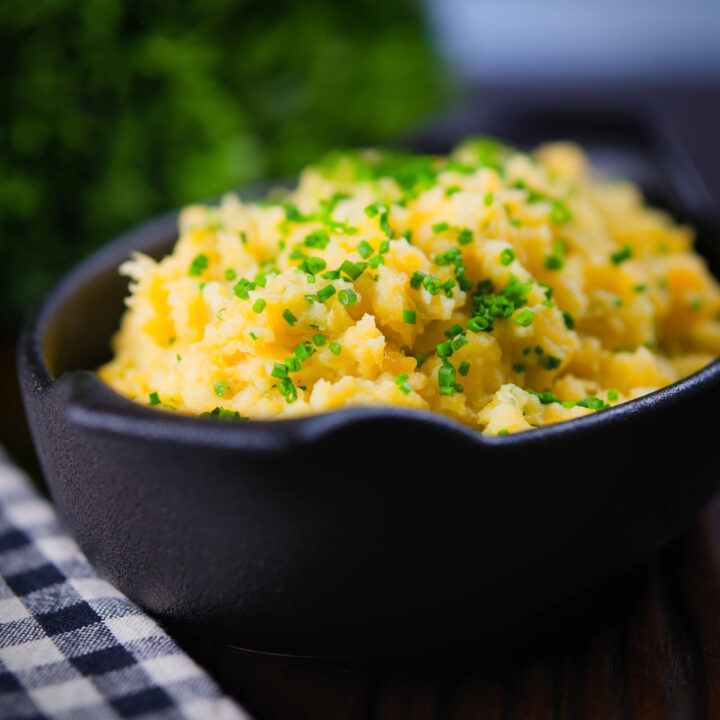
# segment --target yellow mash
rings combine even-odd
[[[185,413],[260,419],[287,418],[351,406],[390,405],[433,410],[492,435],[520,431],[582,416],[655,390],[698,370],[720,354],[720,287],[693,248],[693,230],[676,224],[666,213],[645,206],[639,190],[628,182],[603,180],[594,175],[582,151],[571,144],[546,145],[530,155],[487,138],[469,138],[447,158],[372,151],[334,154],[303,172],[296,190],[251,203],[227,194],[218,206],[189,206],[180,217],[180,237],[172,253],[158,262],[138,253],[120,267],[132,280],[128,307],[114,341],[115,357],[98,371],[114,389],[136,401]]]

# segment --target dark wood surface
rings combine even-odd
[[[258,719],[368,720],[501,719],[591,718],[608,719],[720,718],[720,493],[684,536],[631,572],[575,598],[508,633],[439,655],[409,659],[320,660],[270,656],[223,647],[208,641],[181,637],[182,644]]]

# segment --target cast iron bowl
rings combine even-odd
[[[718,447],[714,414],[720,400],[720,361],[657,393],[578,420],[508,437],[484,437],[439,414],[383,408],[349,409],[300,419],[236,424],[180,416],[136,404],[115,393],[89,371],[108,357],[108,342],[119,321],[128,284],[117,273],[118,264],[135,248],[160,258],[176,240],[175,213],[146,224],[109,245],[76,268],[52,292],[22,337],[19,354],[21,384],[35,442],[53,499],[90,561],[125,593],[154,615],[247,648],[307,654],[407,653],[448,646],[492,632],[627,566],[666,542],[688,522],[715,487]],[[716,270],[720,267],[717,228],[700,232],[699,246]]]

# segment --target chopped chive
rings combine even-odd
[[[188,273],[190,276],[199,277],[202,275],[203,270],[207,269],[209,262],[208,256],[200,252],[192,261]]]
[[[513,250],[509,248],[505,248],[501,253],[499,257],[500,263],[504,266],[509,266],[515,258],[515,254]]]
[[[241,231],[240,235],[242,244],[246,244],[247,242],[247,234],[245,231]]]
[[[453,352],[458,350],[469,342],[467,337],[463,334],[457,336],[454,340],[451,341],[451,345]]]
[[[234,294],[238,297],[245,300],[249,300],[249,291],[255,290],[256,284],[242,277],[238,282],[233,289]]]
[[[531,353],[532,349],[531,347],[527,347],[523,349],[522,354],[525,356],[529,355]]]
[[[297,391],[293,383],[289,378],[284,378],[278,385],[278,390],[283,396],[289,405],[297,399]]]
[[[452,396],[455,394],[456,386],[456,371],[454,366],[450,362],[445,362],[438,370],[438,384],[441,395]]]
[[[395,377],[395,383],[398,388],[407,396],[412,391],[412,387],[408,382],[407,384],[408,375],[406,372]]]
[[[331,342],[329,345],[329,349],[334,355],[338,355],[340,354],[342,349],[340,345],[336,342]]]
[[[438,234],[446,231],[450,229],[450,225],[446,222],[442,222],[431,225],[431,228],[434,233]]]
[[[422,285],[427,291],[431,295],[435,295],[439,294],[440,288],[439,278],[435,274],[431,274],[424,277],[422,281]]]
[[[543,404],[548,404],[558,402],[560,402],[558,397],[554,393],[547,391],[541,392],[537,392],[531,389],[527,388],[526,392],[537,397],[539,401]]]
[[[363,259],[367,259],[373,254],[374,250],[372,246],[367,241],[363,240],[357,245],[357,250]]]
[[[550,220],[554,223],[560,225],[564,224],[572,220],[572,214],[566,204],[559,200],[553,200],[550,216]]]
[[[249,335],[254,341],[258,339],[258,337],[255,333],[251,331],[249,334]]]
[[[531,309],[525,308],[516,315],[514,319],[515,323],[523,327],[527,327],[533,323],[534,317],[534,313]]]
[[[417,368],[419,369],[425,362],[427,358],[421,353],[416,353],[414,357],[415,357],[417,364]]]
[[[149,395],[149,404],[152,405],[159,405],[161,402],[158,392],[154,391],[156,392],[151,392]]]
[[[519,373],[523,373],[527,370],[526,369],[525,365],[522,363],[515,363],[512,368],[514,372]]]
[[[383,240],[380,244],[379,246],[378,253],[382,254],[386,254],[389,250],[389,240]]]
[[[378,254],[371,258],[368,262],[369,266],[373,269],[377,269],[379,265],[384,264],[384,259],[382,255]]]
[[[231,411],[218,406],[214,408],[212,412],[204,412],[199,415],[200,418],[217,418],[223,420],[245,421],[249,418],[241,417],[237,411]]]
[[[316,346],[321,347],[327,344],[327,340],[326,340],[325,336],[320,333],[312,335],[312,341]]]
[[[507,429],[502,429],[498,431],[497,435],[500,436],[504,436],[509,435],[509,430]]]
[[[550,255],[545,257],[544,265],[547,270],[556,271],[560,270],[564,267],[564,262],[563,258],[557,255]]]
[[[326,268],[327,264],[325,260],[319,257],[307,257],[299,266],[299,268],[310,275],[314,275],[320,272]]]
[[[262,298],[258,298],[255,302],[252,307],[253,311],[258,314],[262,312],[266,306],[266,300]]]
[[[271,372],[271,376],[279,379],[283,379],[287,378],[288,368],[286,364],[275,362],[273,368]]]
[[[408,324],[416,324],[416,311],[412,310],[403,310],[402,318],[402,322]]]
[[[390,209],[385,205],[381,205],[380,203],[376,203],[371,215],[368,211],[371,205],[364,209],[368,217],[373,217],[379,213],[380,215],[380,229],[390,238],[395,237],[395,234],[390,226],[390,222],[388,216],[390,213]]]
[[[462,361],[458,368],[458,372],[459,372],[461,376],[465,377],[468,373],[470,368],[471,367],[469,362],[467,361]]]
[[[454,185],[446,188],[445,193],[446,197],[449,197],[456,193],[461,191],[461,187],[456,185]]]
[[[177,361],[181,361],[182,359],[180,355],[178,354],[176,354],[176,357]]]
[[[538,364],[543,368],[547,370],[553,370],[558,368],[561,364],[561,360],[553,355],[547,354],[540,357]]]
[[[380,211],[380,206],[376,203],[368,205],[363,209],[367,217],[372,218],[378,215]]]
[[[423,283],[426,276],[426,274],[419,271],[414,271],[411,277],[410,284],[413,289],[419,289]]]
[[[440,343],[436,345],[436,351],[438,355],[442,358],[452,355],[453,351],[451,342],[446,342]]]
[[[354,281],[360,276],[367,266],[367,263],[354,263],[345,259],[340,268],[340,271],[345,273],[350,279]]]
[[[284,361],[288,369],[288,372],[297,372],[301,370],[302,366],[302,361],[299,357],[291,356],[284,359]]]
[[[235,270],[230,268],[229,268],[227,269],[226,269],[224,274],[227,281],[233,281],[237,278],[237,274]]]
[[[226,393],[228,386],[227,381],[215,381],[214,386],[214,390],[215,394],[219,397],[223,397]]]
[[[609,402],[614,402],[618,400],[619,398],[619,391],[616,389],[610,389],[607,393],[607,398]]]
[[[632,248],[628,245],[624,245],[621,249],[615,252],[610,255],[610,259],[612,263],[618,265],[632,257]]]
[[[455,324],[449,328],[445,332],[444,330],[444,334],[448,339],[452,339],[460,333],[463,332],[463,328],[459,324]]]
[[[467,329],[475,333],[492,330],[492,321],[485,316],[479,315],[471,318],[467,325]]]
[[[330,240],[327,231],[323,230],[318,230],[308,234],[305,238],[304,243],[307,247],[311,247],[319,249],[325,249]]]
[[[322,279],[332,280],[336,280],[340,278],[340,273],[339,269],[334,271],[329,271],[321,275]]]
[[[547,300],[551,300],[553,292],[554,288],[551,286],[544,283],[538,283],[539,285],[545,289],[545,295]]]
[[[315,353],[315,349],[312,343],[308,341],[304,341],[297,346],[294,351],[294,355],[301,360],[308,359],[311,355]]]
[[[297,319],[294,315],[290,310],[286,308],[283,313],[283,317],[286,321],[291,327],[297,323]]]
[[[472,242],[473,238],[473,234],[471,230],[467,228],[464,228],[459,231],[457,239],[459,245],[463,246],[468,244]]]
[[[316,351],[314,346],[312,342],[308,341],[303,341],[297,345],[293,352],[294,352],[294,356],[301,360],[305,360],[312,356]]]
[[[338,299],[343,306],[351,306],[357,303],[358,299],[357,294],[352,290],[343,289],[338,294]]]
[[[574,329],[575,325],[575,321],[572,315],[567,312],[563,312],[562,315],[566,328],[570,330]]]
[[[576,403],[578,406],[587,408],[595,411],[604,409],[607,407],[605,403],[601,398],[593,397],[589,397],[581,400]]]
[[[177,338],[176,336],[171,336],[168,341],[168,345],[171,346],[176,342]]]
[[[494,200],[494,194],[491,190],[484,195],[483,202],[486,207],[487,207],[491,206]]]
[[[326,286],[318,291],[317,296],[318,300],[323,303],[325,302],[336,293],[336,288],[331,284]]]
[[[648,289],[646,284],[638,284],[633,287],[634,292],[639,293],[643,292]]]

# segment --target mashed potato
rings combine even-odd
[[[137,253],[120,270],[132,279],[128,307],[114,341],[115,357],[98,372],[118,392],[136,400],[183,413],[259,419],[287,418],[351,406],[388,405],[434,410],[490,435],[521,431],[589,414],[665,386],[701,368],[720,353],[720,288],[693,247],[693,233],[663,212],[645,206],[638,190],[628,182],[602,180],[594,176],[582,151],[570,144],[552,144],[528,155],[485,137],[466,140],[447,158],[367,151],[332,155],[302,173],[297,189],[252,204],[228,194],[218,206],[189,206],[180,217],[180,236],[172,253],[158,262]]]

